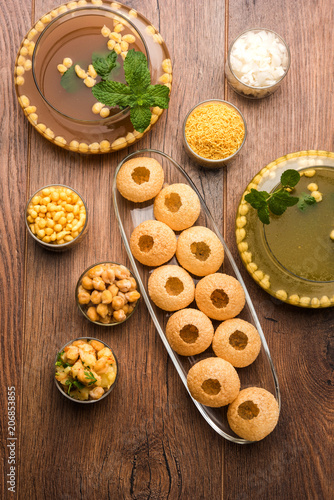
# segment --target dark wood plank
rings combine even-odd
[[[11,472],[15,474],[16,492],[19,470],[20,437],[19,430],[21,422],[20,414],[21,406],[21,357],[24,335],[24,319],[25,261],[25,227],[21,222],[25,206],[25,195],[28,159],[28,124],[23,120],[14,89],[14,65],[17,49],[25,32],[29,27],[31,14],[30,1],[18,8],[18,2],[4,2],[0,8],[0,40],[1,46],[0,63],[2,70],[2,75],[0,141],[1,155],[0,164],[1,174],[0,197],[1,252],[0,265],[0,279],[1,295],[0,300],[1,314],[1,336],[0,345],[3,367],[0,371],[0,411],[1,415],[0,434],[2,457],[0,468],[1,479],[0,498],[15,498],[15,494],[7,489],[13,486],[8,482],[12,477],[7,476]],[[11,412],[15,407],[15,430],[8,428],[8,399],[16,405],[10,405]],[[9,437],[16,438],[9,441]],[[9,391],[11,387],[16,388]]]
[[[88,202],[90,222],[89,232],[82,244],[70,252],[60,255],[46,253],[29,240],[27,251],[28,264],[25,359],[34,360],[33,365],[26,364],[23,385],[23,419],[20,496],[30,498],[106,498],[166,499],[187,498],[221,498],[222,441],[196,411],[170,362],[143,303],[134,316],[123,326],[110,329],[94,327],[86,322],[76,309],[74,294],[75,284],[82,271],[90,264],[107,259],[127,263],[126,254],[121,242],[112,206],[111,188],[115,167],[126,151],[103,157],[84,157],[69,153],[51,145],[32,130],[31,145],[31,169],[30,194],[44,184],[61,182],[76,188]],[[194,167],[183,151],[180,123],[190,107],[200,100],[223,92],[223,80],[214,70],[214,57],[207,36],[212,11],[224,23],[224,10],[213,0],[204,15],[201,8],[177,2],[160,5],[149,0],[130,3],[159,27],[170,49],[174,65],[174,85],[171,106],[149,136],[132,148],[151,147],[164,150],[182,163],[209,200],[217,221],[222,221],[222,171],[211,175]],[[52,383],[52,366],[56,350],[66,341],[81,335],[93,335],[113,345],[120,362],[120,378],[111,396],[101,403],[86,409],[64,400]],[[37,0],[36,5],[36,18],[54,6],[55,2]],[[224,36],[222,32],[219,37],[223,48]],[[189,32],[195,41],[189,45]],[[171,23],[171,8],[176,13]],[[202,67],[198,71],[199,53]],[[34,460],[30,459],[33,448]]]
[[[252,297],[269,344],[280,382],[282,397],[282,412],[278,426],[274,433],[262,442],[245,448],[226,442],[224,446],[226,460],[224,470],[224,499],[301,498],[331,498],[333,489],[331,466],[333,459],[330,443],[333,424],[332,412],[333,398],[333,310],[302,310],[279,302],[268,295],[254,283],[245,270],[243,275]],[[258,102],[250,102],[228,89],[228,99],[239,107],[245,116],[249,132],[246,144],[240,156],[227,170],[228,242],[237,256],[234,232],[235,214],[239,200],[245,187],[254,175],[269,162],[285,154],[306,149],[333,150],[333,95],[332,70],[334,61],[332,48],[334,40],[329,13],[330,3],[305,1],[297,4],[284,0],[273,5],[271,1],[251,2],[244,0],[229,0],[229,42],[245,29],[256,26],[272,29],[282,35],[290,45],[292,62],[289,74],[276,94]],[[243,268],[240,258],[236,262]]]

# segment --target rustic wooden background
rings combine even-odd
[[[271,160],[287,153],[305,149],[334,150],[333,27],[333,2],[329,0],[295,2],[290,0],[213,0],[125,1],[150,19],[160,30],[170,50],[174,68],[174,84],[170,108],[148,136],[131,148],[152,147],[164,150],[183,165],[205,197],[215,219],[220,225],[240,267],[267,337],[280,382],[282,394],[282,414],[276,431],[262,442],[249,446],[237,446],[220,438],[204,421],[187,395],[142,303],[135,316],[122,327],[108,330],[90,325],[78,313],[74,300],[74,288],[81,271],[92,263],[106,259],[127,262],[112,207],[111,186],[115,167],[126,151],[107,156],[87,157],[72,154],[50,144],[31,128],[18,105],[13,86],[14,59],[21,40],[33,22],[57,4],[56,0],[1,1],[1,93],[0,274],[1,356],[4,366],[0,371],[1,445],[2,452],[1,498],[16,498],[7,489],[8,463],[6,405],[7,386],[15,385],[17,396],[17,499],[162,499],[254,500],[261,499],[330,499],[333,492],[333,449],[331,445],[333,426],[333,310],[301,310],[274,300],[257,286],[245,272],[237,253],[234,236],[234,219],[239,198],[251,177]],[[224,80],[224,65],[228,43],[244,29],[259,26],[274,29],[288,41],[292,55],[291,69],[280,90],[270,98],[257,102],[248,102],[228,89]],[[52,381],[54,351],[66,341],[80,335],[101,337],[112,344],[122,366],[121,376],[112,395],[99,404],[82,409],[61,397]],[[211,97],[225,98],[238,106],[244,114],[248,125],[248,138],[241,154],[227,169],[213,172],[196,167],[187,157],[182,147],[181,126],[186,112],[199,101]],[[90,227],[85,241],[73,251],[59,255],[44,252],[25,234],[24,207],[28,195],[47,183],[63,183],[75,187],[89,201]]]

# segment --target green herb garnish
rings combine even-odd
[[[70,390],[71,392],[72,386],[73,386],[80,390],[84,388],[85,386],[81,382],[74,380],[66,380],[65,385],[69,386],[68,387],[68,395],[70,395]]]
[[[245,200],[254,208],[257,210],[258,216],[262,223],[266,224],[270,224],[270,212],[276,215],[282,215],[288,207],[295,205],[299,202],[299,198],[290,195],[289,190],[296,186],[300,179],[300,175],[296,170],[290,169],[284,172],[281,177],[281,182],[282,186],[270,194],[265,191],[258,191],[255,189],[251,189],[251,192],[245,196]]]
[[[64,353],[64,351],[63,351],[57,354],[57,360],[55,364],[57,366],[63,366],[65,368],[69,366],[71,366],[71,365],[63,361],[61,357]]]
[[[123,83],[112,81],[103,81],[92,87],[92,91],[95,98],[100,102],[107,106],[118,106],[122,109],[128,106],[130,107],[130,118],[135,130],[141,133],[150,125],[151,115],[151,107],[157,106],[164,109],[168,108],[169,100],[169,88],[163,85],[151,85],[151,75],[148,66],[146,57],[143,53],[130,49],[124,61],[124,72],[127,85]]]
[[[60,82],[63,88],[69,93],[73,93],[77,92],[81,87],[82,89],[82,80],[81,80],[77,77],[74,67],[75,69],[75,64],[73,64],[62,76]]]
[[[87,385],[91,385],[97,381],[97,379],[96,379],[91,371],[87,372],[89,371],[84,371],[85,377],[87,379],[92,381]]]
[[[108,55],[104,57],[100,57],[95,54],[92,55],[92,63],[95,70],[98,75],[104,80],[108,79],[112,70],[116,67],[117,54],[114,50],[108,54]]]
[[[312,205],[316,203],[316,199],[311,195],[303,192],[299,197],[299,200],[297,205],[300,210],[303,211],[308,207],[306,206]]]

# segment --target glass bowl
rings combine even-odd
[[[132,311],[128,314],[127,314],[125,319],[121,321],[116,321],[108,323],[104,323],[99,321],[95,321],[90,318],[87,314],[87,310],[89,306],[94,306],[94,304],[90,302],[87,304],[80,304],[78,298],[79,288],[82,282],[82,280],[91,269],[97,266],[107,264],[126,267],[129,272],[131,277],[136,281],[136,290],[139,290],[138,282],[136,278],[130,270],[125,266],[121,264],[114,262],[103,261],[90,266],[82,273],[77,283],[75,293],[76,302],[78,307],[80,311],[85,317],[87,319],[92,323],[96,325],[110,327],[121,324],[128,320],[133,314],[137,308],[140,298],[138,298]]]
[[[291,56],[289,47],[283,38],[272,30],[261,28],[252,28],[244,31],[234,39],[229,48],[225,69],[226,78],[228,83],[237,94],[250,99],[258,99],[266,97],[272,94],[278,89],[289,70],[291,61]],[[284,74],[273,84],[269,86],[257,87],[251,86],[244,83],[237,77],[232,68],[231,61],[231,55],[235,42],[246,33],[253,32],[257,33],[263,31],[268,32],[275,35],[285,47],[288,60]]]
[[[93,337],[80,337],[74,339],[62,346],[60,350],[58,351],[55,360],[55,364],[58,358],[58,354],[62,352],[66,346],[67,346],[78,340],[84,340],[88,341],[93,340],[100,342],[106,347],[110,349],[115,359],[117,372],[116,373],[116,377],[113,383],[109,389],[98,399],[94,400],[80,400],[73,398],[65,392],[61,383],[57,381],[55,377],[54,378],[55,384],[58,389],[62,395],[71,401],[82,404],[88,404],[95,403],[100,401],[109,395],[114,388],[118,379],[119,371],[118,361],[112,348],[105,342],[100,340]]]
[[[238,108],[232,104],[226,101],[219,99],[210,99],[201,102],[194,106],[188,113],[185,118],[183,125],[183,143],[187,153],[189,157],[199,164],[205,167],[212,168],[218,168],[223,166],[233,159],[238,155],[242,148],[245,142],[247,134],[247,129],[245,120],[242,114]],[[219,159],[209,159],[201,156],[196,153],[190,146],[186,138],[185,130],[187,121],[192,112],[204,104],[211,102],[218,102],[223,103],[228,106],[234,109],[238,113],[242,120],[244,125],[244,135],[243,140],[241,144],[237,150],[231,155],[225,158]]]
[[[53,144],[68,150],[84,154],[97,154],[114,152],[127,147],[141,139],[156,124],[164,110],[156,106],[152,110],[151,123],[143,133],[134,130],[128,109],[111,111],[110,117],[97,119],[91,112],[91,105],[85,110],[82,105],[77,112],[73,111],[73,106],[79,96],[75,93],[63,94],[61,102],[56,97],[59,87],[54,88],[54,82],[60,81],[60,75],[56,68],[66,56],[72,58],[73,64],[85,65],[88,61],[80,53],[88,35],[96,41],[98,21],[101,25],[99,30],[105,25],[116,34],[135,34],[136,42],[128,41],[135,47],[147,55],[151,72],[151,84],[165,84],[171,91],[172,83],[172,65],[168,49],[161,35],[148,19],[130,7],[111,0],[81,0],[61,5],[42,16],[27,33],[20,46],[15,63],[14,80],[17,97],[27,119],[42,136]],[[109,38],[100,36],[99,41],[89,44],[89,48],[99,56],[108,53],[107,42]],[[114,78],[123,80],[122,73],[122,63],[119,67],[114,69],[120,73]],[[74,38],[73,54],[68,54],[71,38]],[[86,23],[89,16],[95,23]],[[81,82],[80,93],[86,86]],[[121,23],[125,28],[117,31]],[[81,22],[85,24],[85,28],[81,30]],[[104,47],[101,54],[101,42]],[[125,50],[121,58],[125,57]]]
[[[331,201],[334,188],[334,152],[310,150],[293,153],[279,158],[260,170],[248,185],[241,198],[236,217],[236,239],[241,259],[247,270],[256,283],[269,294],[291,305],[307,308],[322,308],[334,306],[334,269],[332,255],[334,244],[329,235],[333,227],[331,217],[333,212]],[[303,176],[292,193],[302,191],[310,193],[307,187],[309,183],[319,183],[319,189],[324,195],[323,200],[307,208],[304,212],[299,210],[298,206],[289,207],[282,216],[270,216],[271,222],[266,228],[258,218],[256,210],[249,205],[244,198],[253,189],[270,193],[279,185],[282,173],[288,169],[295,169]],[[310,231],[309,238],[304,237],[306,230]]]
[[[246,368],[238,369],[242,388],[254,386],[261,386],[274,394],[280,407],[280,393],[278,380],[267,342],[250,297],[237,266],[229,250],[201,195],[190,178],[178,163],[165,153],[154,149],[143,149],[130,154],[121,161],[116,170],[113,185],[113,195],[114,207],[120,231],[134,274],[140,286],[140,290],[157,331],[178,374],[185,388],[184,398],[187,392],[191,398],[187,385],[187,375],[190,368],[197,362],[208,357],[215,356],[211,347],[201,354],[189,357],[178,355],[170,346],[165,334],[166,325],[171,313],[164,311],[155,305],[148,294],[148,281],[153,268],[143,265],[133,257],[129,244],[131,235],[135,227],[144,221],[154,219],[153,210],[153,200],[142,203],[134,203],[123,198],[117,189],[116,179],[119,172],[124,163],[130,159],[147,156],[156,159],[163,167],[166,184],[183,183],[191,187],[197,195],[200,201],[201,211],[195,225],[205,226],[215,233],[224,247],[225,257],[223,265],[217,272],[224,272],[236,278],[241,284],[244,290],[246,298],[246,304],[238,317],[251,323],[259,332],[262,344],[261,351],[255,362]],[[233,434],[228,424],[226,414],[227,407],[219,408],[211,408],[203,405],[192,398],[193,403],[208,424],[221,436],[230,441],[240,444],[251,443]],[[178,265],[175,255],[167,264]],[[212,320],[215,330],[220,322]],[[199,281],[198,277],[193,277],[195,284]],[[192,308],[197,306],[192,303],[188,307]],[[179,397],[183,397],[182,390]]]
[[[37,190],[30,198],[27,203],[25,211],[25,221],[28,233],[39,245],[48,250],[58,252],[62,252],[70,249],[77,245],[82,239],[85,234],[86,234],[88,226],[88,212],[87,205],[80,194],[76,190],[71,187],[59,184],[52,184],[43,187]],[[36,236],[32,231],[30,227],[27,219],[29,206],[35,196],[39,195],[44,189],[53,188],[59,187],[69,189],[77,195],[82,202],[85,209],[86,216],[85,223],[79,235],[72,240],[68,242],[61,244],[48,243],[43,241]]]

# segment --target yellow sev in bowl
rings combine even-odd
[[[185,137],[190,148],[200,157],[212,160],[218,160],[226,158],[234,154],[241,147],[245,134],[245,128],[243,119],[236,109],[229,105],[218,101],[213,101],[198,106],[191,112],[186,122],[185,129]]]

